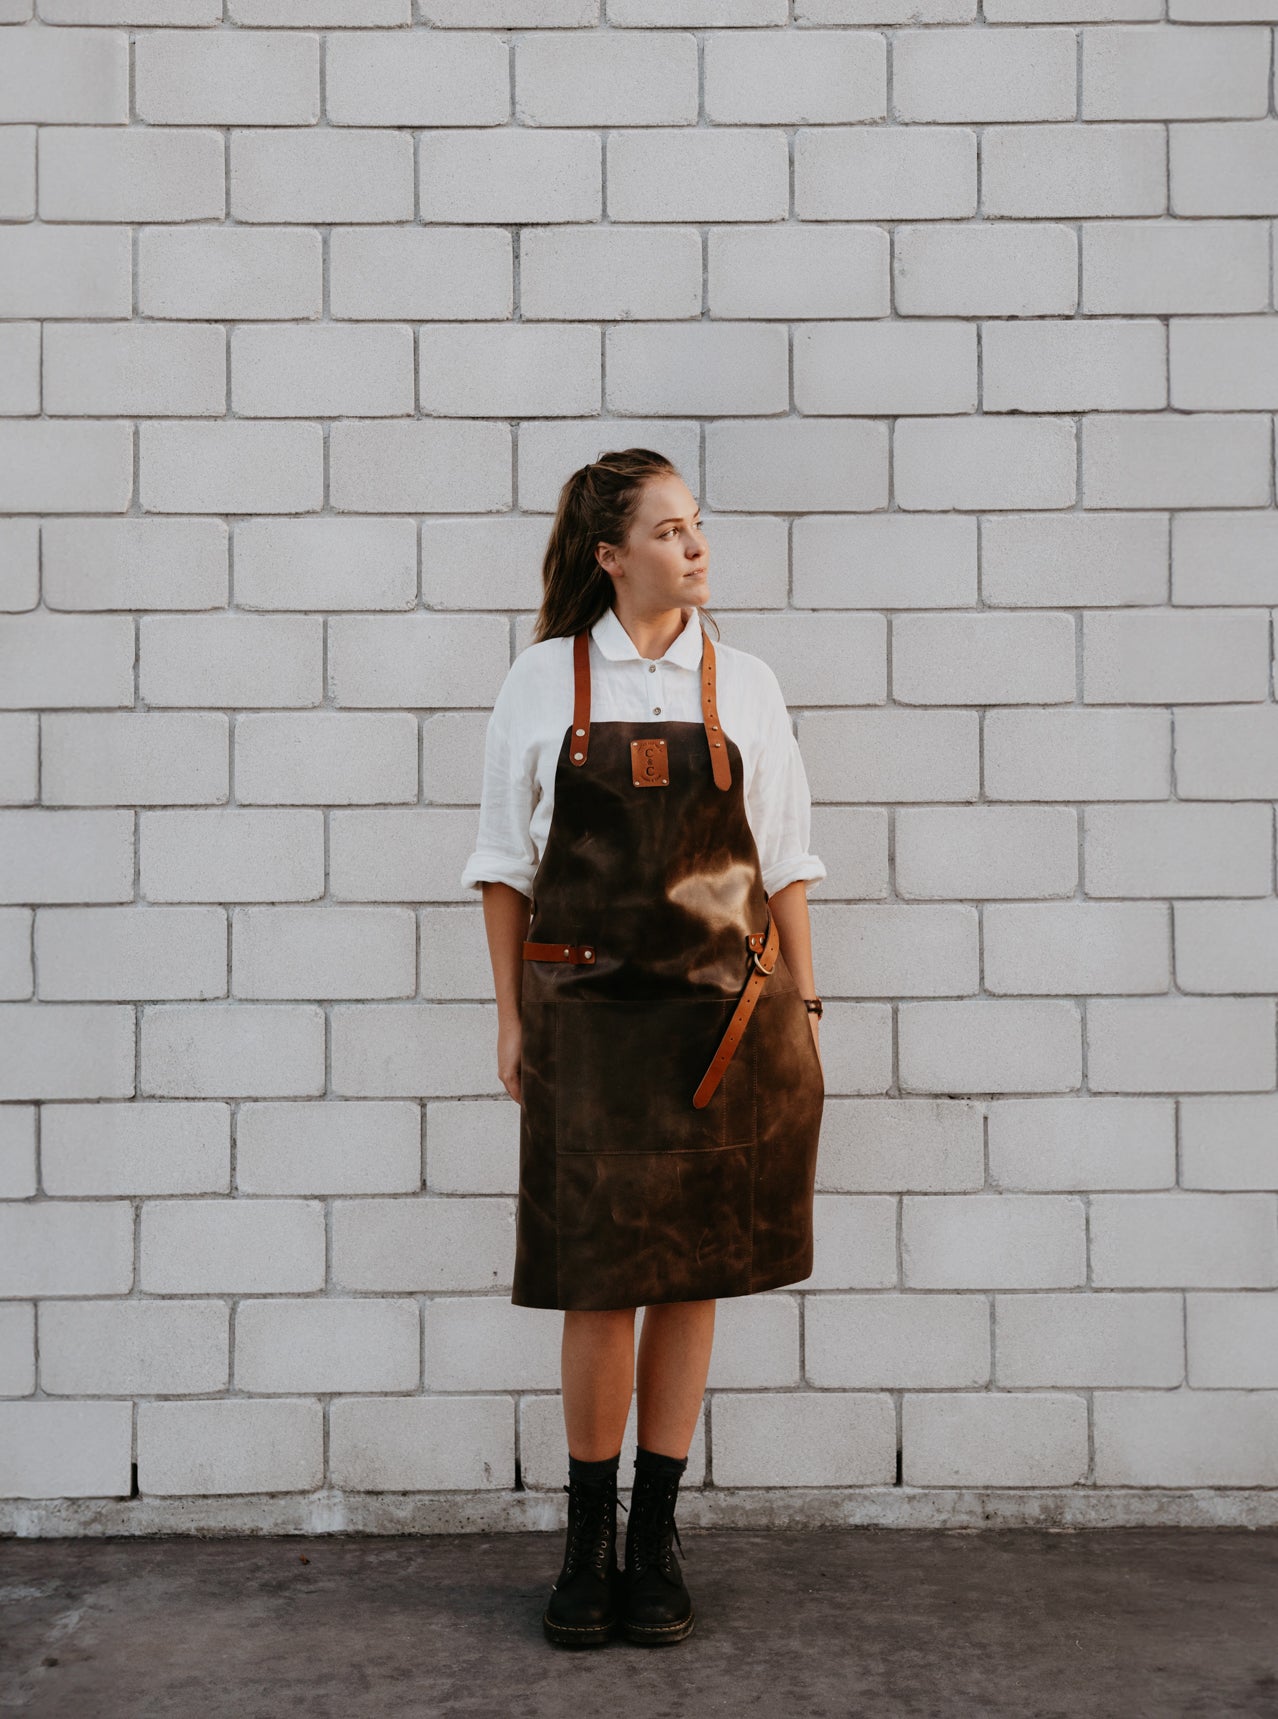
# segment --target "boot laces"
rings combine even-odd
[[[570,1484],[561,1489],[569,1494],[568,1530],[564,1570],[565,1578],[590,1563],[602,1574],[608,1570],[610,1548],[614,1541],[615,1529],[610,1507],[612,1503],[611,1488],[603,1485],[591,1488],[580,1487],[575,1491]]]
[[[640,1571],[653,1565],[667,1573],[671,1571],[672,1536],[682,1553],[682,1543],[673,1512],[673,1504],[677,1494],[677,1480],[672,1482],[664,1477],[654,1477],[649,1483],[650,1490],[641,1499],[639,1508],[631,1521],[627,1549],[627,1560],[631,1570]]]

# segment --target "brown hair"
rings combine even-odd
[[[543,560],[543,598],[532,641],[572,635],[589,628],[612,604],[614,584],[595,556],[599,541],[621,546],[627,541],[647,480],[679,473],[666,456],[646,448],[633,448],[603,453],[598,460],[576,470],[563,485]]]

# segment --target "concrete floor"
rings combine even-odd
[[[699,1615],[693,1636],[661,1650],[618,1641],[576,1654],[546,1644],[538,1620],[562,1554],[562,1535],[545,1533],[309,1538],[7,1540],[0,1542],[0,1712],[35,1719],[273,1719],[303,1713],[310,1719],[514,1719],[674,1719],[717,1714],[783,1719],[964,1719],[1177,1719],[1278,1716],[1278,1530],[908,1531],[848,1527],[801,1533],[682,1529],[685,1575]]]

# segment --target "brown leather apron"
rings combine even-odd
[[[589,722],[589,633],[574,638],[574,715],[557,760],[552,823],[532,885],[533,914],[523,952],[520,1174],[512,1303],[545,1308],[604,1309],[744,1295],[803,1280],[813,1266],[812,1207],[824,1085],[808,1016],[780,949],[745,808],[741,752],[717,724],[713,643],[702,628],[702,721]]]

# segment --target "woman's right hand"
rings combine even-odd
[[[499,1080],[516,1103],[522,1104],[521,1062],[522,1058],[522,1022],[517,1016],[507,1020],[499,1020],[497,1043],[497,1057]]]

